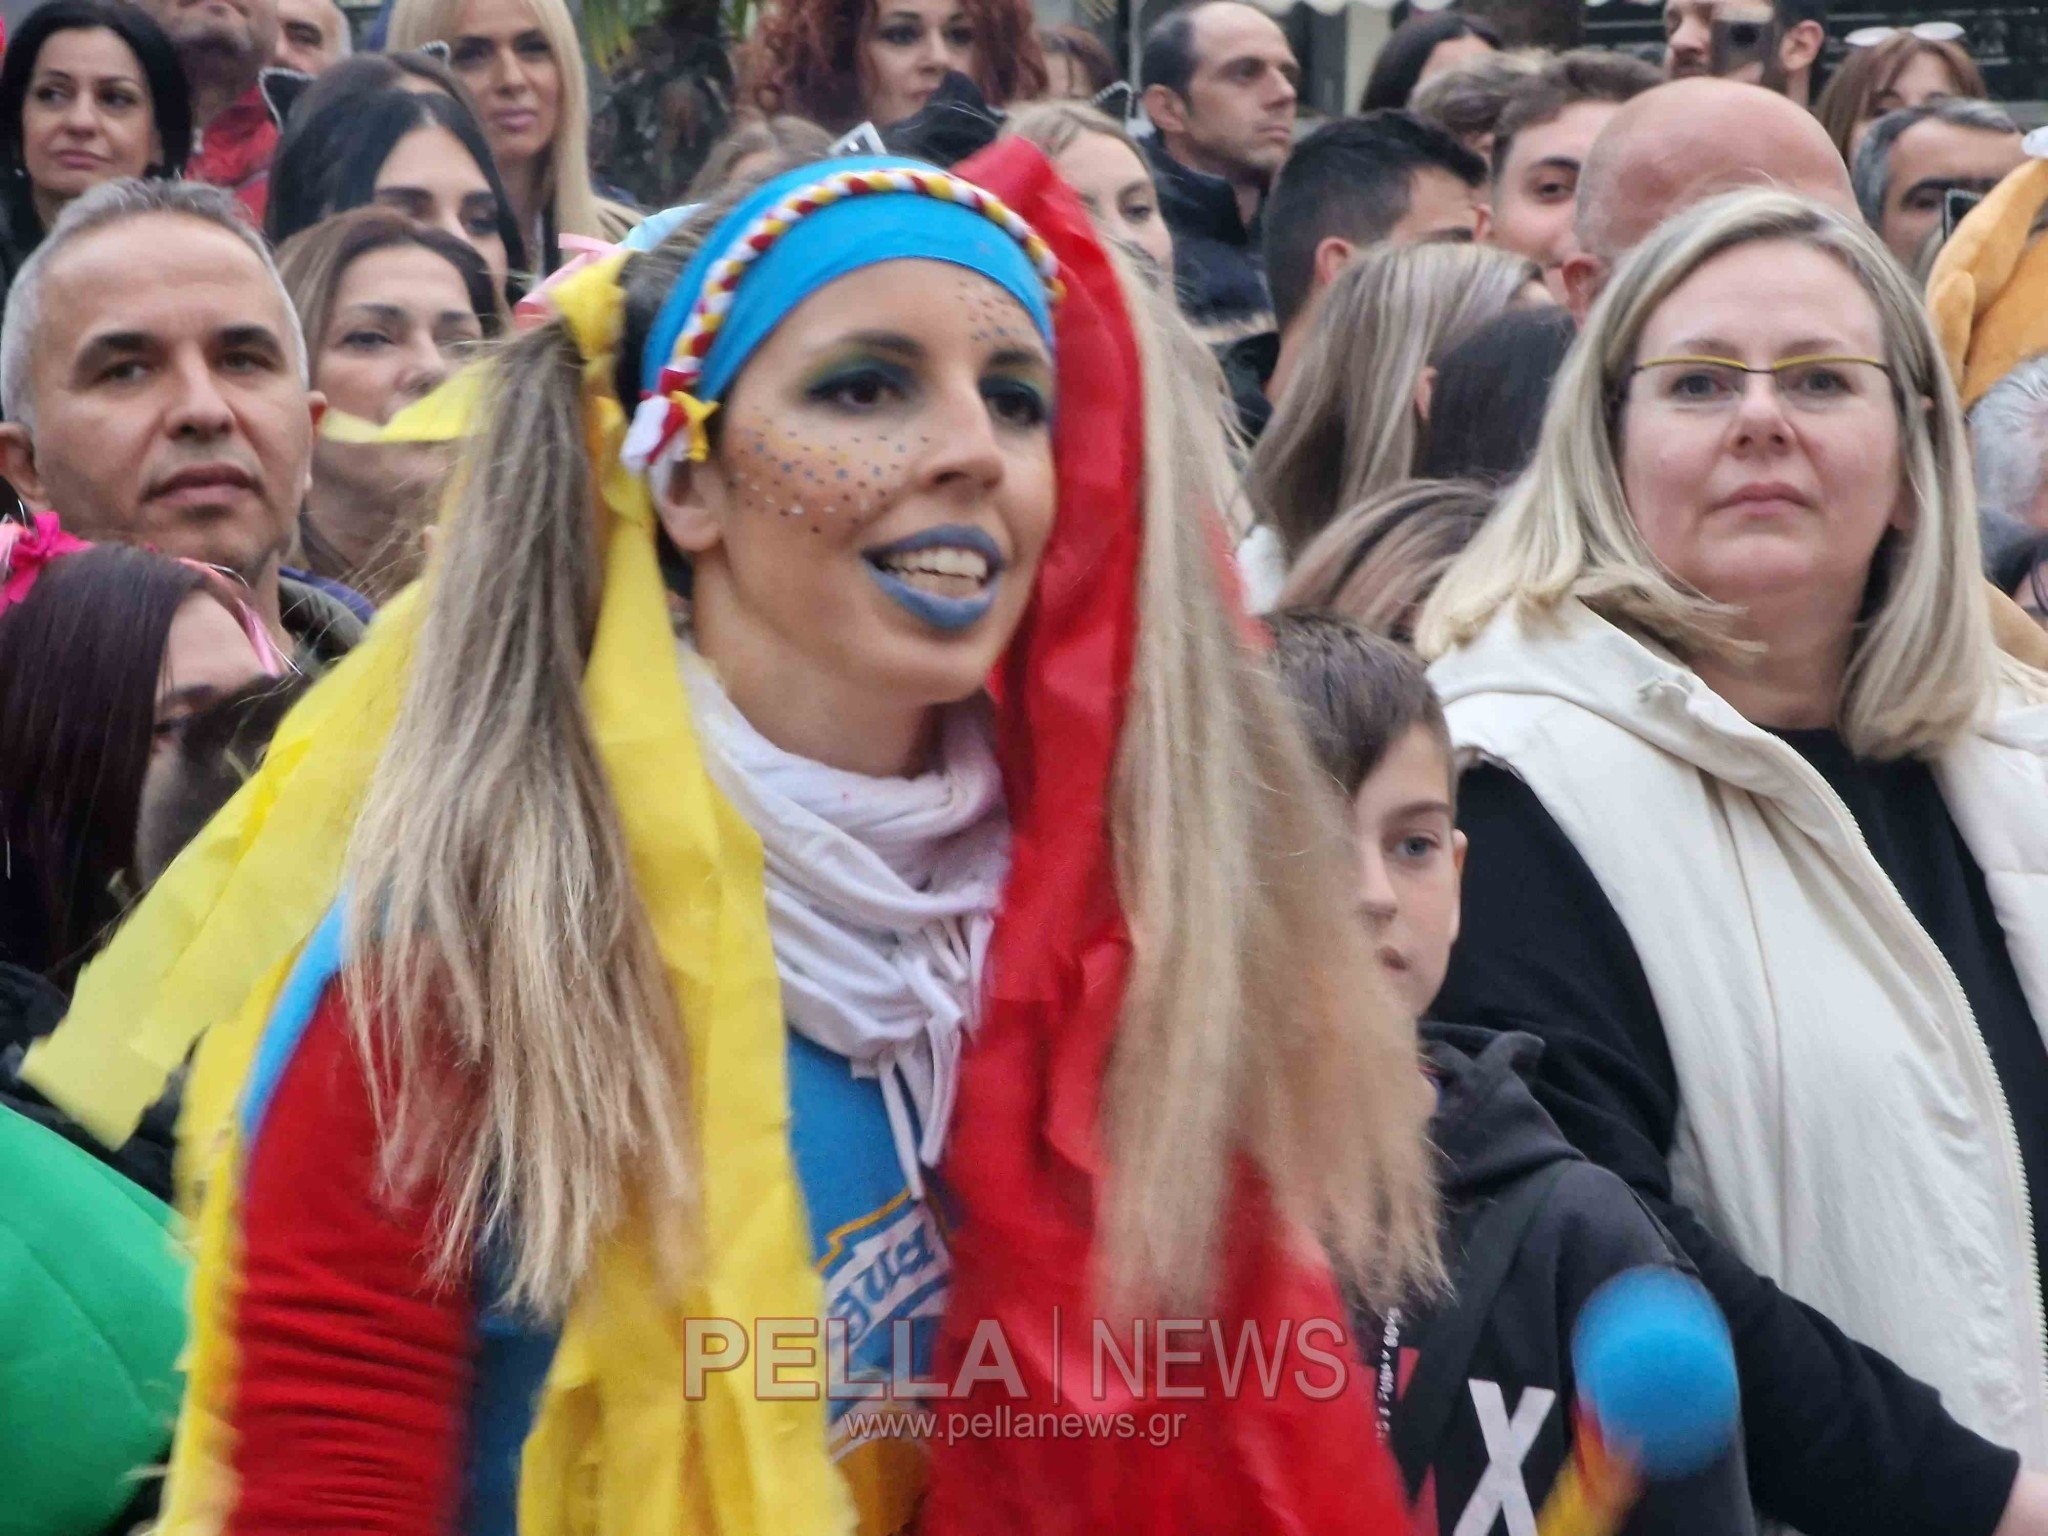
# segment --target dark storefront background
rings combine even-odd
[[[1983,69],[1993,98],[2018,103],[2048,102],[2048,3],[2038,0],[1988,0],[1984,3],[1951,3],[1935,9],[1907,0],[1859,0],[1853,5],[1830,5],[1829,33],[1836,40],[1860,28],[1881,25],[1903,26],[1931,20],[1954,21],[1965,29],[1967,45]],[[1661,43],[1661,7],[1628,0],[1617,0],[1586,10],[1586,41],[1604,45]]]

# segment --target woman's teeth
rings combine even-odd
[[[990,578],[990,564],[983,555],[967,549],[948,547],[934,547],[893,556],[880,562],[881,568],[914,588],[945,597],[973,597],[986,587]]]

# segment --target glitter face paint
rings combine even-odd
[[[873,694],[942,703],[978,692],[1021,617],[1053,518],[1052,367],[1044,342],[1022,307],[996,284],[964,269],[933,261],[895,261],[851,273],[797,305],[749,360],[714,419],[714,452],[662,486],[663,522],[693,562],[700,643],[710,652],[720,629],[789,664],[789,688],[816,694],[828,673]]]

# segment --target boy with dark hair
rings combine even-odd
[[[1356,250],[1378,242],[1470,237],[1475,223],[1475,197],[1485,181],[1486,163],[1443,130],[1404,111],[1383,110],[1323,124],[1300,140],[1276,181],[1265,211],[1264,258],[1278,325],[1284,336],[1309,302]]]
[[[1419,1309],[1357,1319],[1360,1349],[1378,1384],[1382,1420],[1428,1530],[1447,1536],[1534,1535],[1536,1516],[1570,1453],[1575,1389],[1569,1346],[1581,1306],[1606,1280],[1639,1265],[1687,1266],[1667,1234],[1622,1180],[1573,1151],[1526,1083],[1543,1047],[1531,1037],[1422,1020],[1420,1030],[1440,1096],[1431,1131],[1443,1159],[1449,1297]],[[1360,859],[1359,899],[1394,996],[1420,1018],[1442,981],[1457,930],[1464,840],[1453,825],[1457,773],[1442,710],[1417,659],[1402,647],[1335,615],[1291,610],[1271,616],[1274,665],[1318,760],[1349,807]],[[1739,1447],[1704,1474],[1649,1489],[1622,1531],[1642,1536],[1744,1536],[1755,1529]]]
[[[1513,87],[1495,125],[1489,193],[1480,210],[1478,238],[1536,260],[1559,302],[1565,301],[1562,264],[1577,249],[1574,228],[1579,173],[1589,148],[1622,104],[1660,82],[1655,68],[1607,50],[1581,49],[1557,57]]]

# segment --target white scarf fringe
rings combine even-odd
[[[916,778],[880,778],[839,770],[787,752],[763,738],[730,702],[708,664],[686,645],[682,651],[685,677],[713,779],[764,842],[768,921],[787,1021],[800,1035],[848,1060],[856,1076],[879,1079],[901,1167],[913,1196],[924,1196],[922,1168],[938,1166],[950,1121],[964,1036],[978,1020],[981,978],[1009,857],[1010,837],[988,708],[983,700],[948,709],[943,720],[940,767]]]

